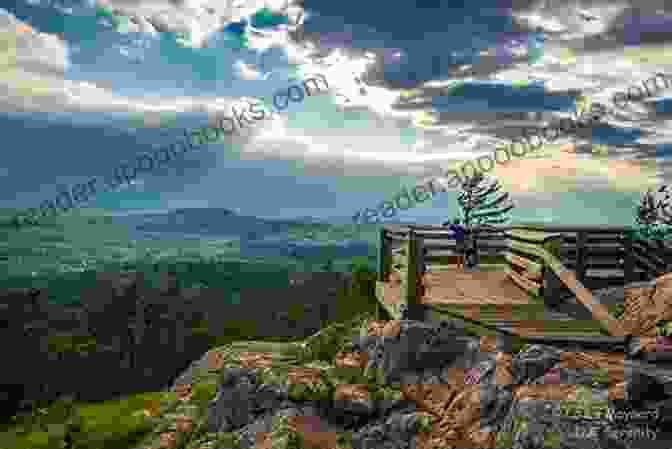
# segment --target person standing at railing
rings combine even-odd
[[[456,241],[456,250],[458,254],[458,264],[457,262],[458,270],[461,266],[464,270],[465,262],[465,254],[466,248],[465,246],[466,230],[460,223],[459,219],[454,219],[452,224],[449,221],[442,224],[443,226],[447,226],[449,230],[453,232],[453,236]]]

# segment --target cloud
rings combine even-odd
[[[630,192],[640,191],[648,186],[655,186],[657,182],[655,164],[648,165],[632,160],[599,158],[589,154],[581,154],[576,151],[576,144],[563,144],[547,145],[535,153],[535,157],[515,158],[505,164],[495,164],[495,167],[489,174],[497,178],[505,189],[513,193],[535,192],[540,193],[567,192],[585,189],[589,190],[605,184],[613,191]],[[497,158],[504,159],[503,152]]]
[[[225,0],[155,0],[151,1],[143,0],[107,0],[103,2],[99,0],[97,6],[112,12],[116,15],[123,15],[140,19],[150,24],[152,28],[159,32],[180,32],[189,34],[190,41],[184,44],[194,46],[200,46],[205,43],[209,35],[221,29],[226,22],[238,20],[242,16],[252,13],[264,6],[266,2],[262,0],[247,1]],[[287,3],[283,0],[276,6],[281,10],[287,7]]]
[[[62,94],[63,75],[69,65],[67,48],[61,40],[54,35],[38,32],[27,24],[19,20],[4,10],[0,10],[0,88],[4,94],[0,100],[0,109],[5,110],[14,110],[12,104],[21,109],[32,106],[45,97],[57,97]]]
[[[41,73],[49,75],[56,74],[63,74],[69,65],[66,45],[54,35],[36,31],[29,25],[19,20],[4,10],[0,9],[0,57],[2,62],[3,76],[9,76],[14,70],[23,70],[37,74]]]
[[[226,97],[134,97],[118,95],[106,88],[89,82],[68,80],[64,78],[64,74],[69,65],[68,50],[64,42],[52,34],[38,32],[28,25],[5,11],[0,9],[0,110],[10,112],[126,112],[134,115],[133,120],[141,115],[145,126],[160,125],[173,114],[181,112],[204,112],[212,116],[223,111],[228,112],[237,99]]]
[[[261,73],[253,69],[250,65],[246,64],[241,61],[237,61],[234,65],[234,68],[238,77],[245,80],[254,80],[261,79],[262,77]]]

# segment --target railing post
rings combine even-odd
[[[586,261],[585,263],[586,254],[587,232],[583,231],[578,231],[577,234],[576,262],[575,266],[575,270],[578,280],[582,283],[584,283],[586,275]]]
[[[559,236],[554,236],[547,239],[543,244],[544,249],[557,258],[560,259],[560,254],[561,244],[563,241],[563,236],[557,235]]]
[[[378,280],[385,283],[388,279],[390,270],[390,258],[391,254],[386,235],[386,230],[382,226],[379,232],[378,257]]]
[[[407,307],[408,313],[408,318],[416,320],[421,319],[420,306],[420,298],[418,298],[418,261],[419,255],[418,246],[418,239],[412,227],[409,231],[409,238],[407,244],[407,257],[406,276],[403,297]]]
[[[562,282],[550,267],[549,267],[544,264],[543,271],[543,291],[542,291],[544,302],[550,306],[557,306],[561,301],[560,295],[564,287]],[[543,248],[558,259],[560,259],[560,245],[563,237],[558,236],[546,240],[543,244]]]
[[[656,239],[657,253],[662,259],[665,265],[662,272],[659,272],[657,276],[661,276],[671,271],[672,269],[672,259],[671,261],[667,254],[668,251],[664,243],[662,238],[660,239]]]
[[[473,268],[477,269],[480,265],[480,260],[478,246],[478,228],[474,233],[472,239],[473,251],[474,261],[473,259],[474,264]]]
[[[421,302],[425,292],[424,283],[425,264],[424,249],[424,240],[421,238],[416,238],[416,284],[418,292],[417,293],[417,302],[420,303]]]
[[[626,232],[621,235],[624,255],[623,263],[623,267],[625,283],[635,282],[635,261],[633,251],[633,239],[634,237],[631,232]]]

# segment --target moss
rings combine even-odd
[[[289,398],[297,401],[308,400],[312,401],[329,400],[333,397],[333,393],[334,389],[332,384],[322,377],[321,381],[310,385],[299,384],[293,385],[289,388]],[[299,387],[297,391],[293,389]],[[296,394],[292,391],[296,391]]]
[[[281,354],[287,358],[294,361],[299,362],[302,360],[304,353],[304,349],[300,342],[293,342],[286,347],[286,348],[281,351]]]
[[[237,433],[231,432],[224,433],[220,433],[216,434],[216,438],[215,439],[216,443],[216,447],[224,447],[234,449],[238,449],[240,446],[240,439]]]
[[[274,417],[270,436],[272,443],[272,449],[304,449],[303,439],[302,439],[300,434],[292,430],[288,422],[288,417],[284,416],[280,417]]]
[[[608,309],[611,313],[614,318],[619,319],[621,318],[624,313],[625,309],[624,304],[620,303],[618,304],[612,304],[608,306]]]
[[[362,323],[371,319],[372,315],[368,313],[364,313],[356,316],[347,321],[339,323],[333,323],[305,340],[301,357],[302,362],[306,362],[318,360],[332,362],[338,352],[342,350],[359,332]]]
[[[417,432],[422,433],[427,433],[431,432],[432,428],[432,417],[428,415],[420,415],[417,422],[416,427]]]
[[[193,440],[187,445],[187,449],[215,448],[224,447],[228,449],[238,449],[240,446],[240,439],[237,433],[233,432],[209,432],[200,437]]]
[[[551,449],[560,449],[562,440],[561,437],[561,433],[556,431],[544,431],[544,438],[543,447]]]
[[[332,366],[326,370],[328,377],[336,382],[346,384],[356,384],[369,383],[369,379],[363,373],[362,369],[353,367],[338,367]]]
[[[596,385],[600,385],[605,386],[609,384],[609,374],[608,370],[600,368],[593,370],[592,377],[594,378],[592,379],[594,384]]]
[[[375,397],[377,400],[388,401],[398,401],[402,399],[403,395],[401,391],[390,387],[381,387],[373,390],[374,399]]]
[[[511,343],[512,353],[515,354],[519,353],[527,349],[529,346],[523,339],[519,338],[513,338]]]
[[[206,432],[193,438],[186,444],[185,449],[214,449],[220,447],[224,447],[230,449],[238,449],[239,447],[237,434],[233,433],[228,433]]]
[[[513,436],[512,432],[501,431],[497,433],[496,442],[496,449],[511,449],[513,446]]]
[[[528,429],[529,424],[529,420],[525,417],[518,416],[514,416],[513,419],[512,433],[526,432]]]
[[[193,392],[192,400],[200,406],[206,406],[208,402],[212,400],[215,396],[217,391],[217,381],[210,381],[208,382],[198,382],[192,385],[192,394]]]
[[[279,365],[257,371],[258,379],[260,383],[286,386],[290,399],[301,401],[309,400],[314,401],[331,399],[334,388],[334,382],[330,380],[327,372],[322,369],[319,381],[312,383],[295,383],[289,384],[287,375],[290,365]]]
[[[351,448],[353,444],[353,440],[352,433],[350,432],[339,432],[338,431],[336,440],[337,442],[337,449],[347,449]]]
[[[670,320],[661,320],[656,323],[656,335],[659,336],[672,336],[672,321]]]

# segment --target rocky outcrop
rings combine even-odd
[[[182,432],[163,426],[147,439],[143,448],[175,447],[165,441],[180,441],[187,449],[271,448],[367,449],[372,448],[402,449],[499,448],[531,449],[551,447],[576,448],[642,448],[653,439],[663,440],[672,402],[669,378],[624,365],[624,354],[589,352],[569,352],[542,345],[527,345],[518,354],[503,352],[503,343],[494,338],[467,337],[457,322],[445,322],[435,325],[406,320],[386,322],[365,321],[348,330],[341,328],[304,344],[242,343],[212,350],[176,380],[172,390],[211,385],[213,396],[202,402],[193,427],[201,431]],[[314,348],[316,341],[329,343],[330,363],[324,360],[325,351]]]
[[[630,288],[624,289],[624,311],[621,321],[624,324],[626,332],[639,336],[650,337],[656,337],[656,322],[672,319],[672,273],[669,273],[656,279],[654,285],[650,287]]]
[[[665,359],[672,361],[671,357],[665,357],[666,353],[672,354],[672,346],[670,336],[659,335],[657,328],[672,319],[672,273],[668,273],[650,281],[630,283],[622,287],[612,287],[598,290],[593,293],[595,299],[602,304],[607,306],[622,305],[622,310],[617,317],[622,324],[626,332],[634,337],[629,345],[628,354],[631,357],[643,356],[649,358]],[[651,357],[646,353],[652,353]]]

